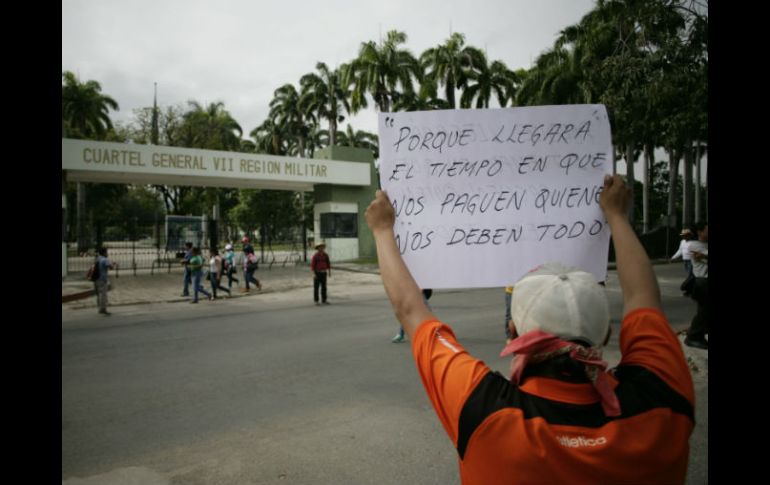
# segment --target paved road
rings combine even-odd
[[[182,302],[119,307],[109,319],[95,314],[91,309],[62,309],[62,479],[67,485],[104,483],[267,484],[458,484],[456,454],[424,394],[407,345],[389,343],[397,328],[377,275],[361,275],[359,282],[344,292],[331,293],[331,306],[315,307],[304,289],[253,298],[235,299],[194,306]],[[467,349],[504,373],[509,360],[497,357],[502,345],[502,290],[437,291],[431,301],[437,315],[452,325]],[[707,459],[707,351],[687,352],[699,370],[694,373],[699,402],[688,483],[706,483]],[[680,265],[656,266],[664,296],[664,304],[674,328],[685,328],[694,304],[678,296]],[[613,364],[617,362],[620,307],[616,275],[611,272],[608,282],[615,332],[605,357]]]

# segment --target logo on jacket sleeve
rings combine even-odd
[[[573,448],[602,446],[607,443],[607,439],[603,436],[596,438],[587,438],[584,436],[573,437],[565,436],[557,436],[556,439],[562,446]]]

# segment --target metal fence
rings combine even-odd
[[[174,231],[165,220],[142,222],[138,221],[117,225],[94,226],[88,228],[86,236],[78,240],[67,241],[67,275],[84,274],[95,259],[97,247],[107,247],[109,259],[118,263],[118,272],[130,274],[181,271],[184,252],[184,244],[188,241],[201,248],[202,255],[208,259],[212,245],[223,254],[226,243],[232,243],[236,254],[236,263],[242,263],[242,233],[236,226],[225,221],[203,220],[203,224],[189,225],[181,231]],[[259,237],[252,239],[251,243],[262,264],[268,269],[275,265],[302,264],[307,259],[307,250],[303,247],[302,228],[294,228],[274,237],[266,236],[262,242]]]

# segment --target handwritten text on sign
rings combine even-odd
[[[589,271],[600,281],[606,278],[609,231],[598,203],[604,174],[611,173],[613,151],[608,117],[604,105],[571,105],[481,110],[445,110],[422,112],[380,113],[379,118],[381,187],[387,191],[396,212],[395,234],[400,251],[419,286],[423,288],[450,288],[506,286],[512,284],[536,265],[549,261],[557,261]]]

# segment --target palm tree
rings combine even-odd
[[[306,113],[311,113],[318,119],[326,119],[329,123],[329,144],[333,146],[336,142],[337,124],[343,122],[345,118],[341,113],[343,109],[350,114],[350,105],[348,101],[350,94],[348,90],[342,87],[339,70],[330,71],[325,63],[319,62],[316,67],[320,74],[310,73],[300,78],[301,94],[299,101],[300,106]]]
[[[388,32],[385,41],[379,45],[372,41],[362,43],[358,56],[351,63],[340,67],[344,86],[355,85],[351,94],[351,107],[354,113],[367,106],[365,97],[367,93],[371,95],[377,108],[382,112],[389,112],[394,94],[400,85],[402,93],[413,92],[412,76],[419,81],[422,74],[419,64],[413,55],[407,49],[399,49],[400,45],[406,42],[407,38],[405,33],[393,30]]]
[[[242,129],[229,112],[225,110],[223,102],[214,102],[205,107],[195,101],[189,101],[190,110],[183,115],[182,138],[183,146],[194,148],[229,151],[239,149],[241,144]]]
[[[285,135],[282,127],[278,125],[269,117],[260,125],[250,132],[250,136],[255,139],[256,149],[257,153],[262,153],[274,155],[285,155],[287,152],[287,145],[285,141]]]
[[[243,139],[240,143],[239,151],[241,152],[248,153],[252,153],[256,152],[256,146],[255,142],[247,139]]]
[[[212,102],[205,106],[191,99],[188,103],[188,109],[182,116],[181,123],[177,131],[177,146],[212,150],[231,151],[237,151],[241,149],[242,128],[225,108],[223,102]],[[214,206],[220,206],[221,202],[230,199],[234,189],[225,189],[209,187],[204,188],[185,186],[155,186],[163,194],[164,200],[171,200],[176,213],[200,213]]]
[[[472,64],[473,68],[467,72],[469,82],[462,94],[460,102],[462,109],[471,107],[473,100],[476,99],[476,108],[488,108],[492,93],[496,93],[499,106],[504,108],[508,100],[512,100],[515,95],[518,79],[517,75],[508,69],[506,65],[499,61],[495,61],[489,66],[486,57],[482,51],[473,49]]]
[[[517,103],[524,105],[563,104],[579,104],[592,102],[591,84],[588,78],[588,72],[583,63],[583,51],[578,47],[569,48],[558,46],[543,52],[536,60],[535,65],[527,74],[521,85],[517,99]]]
[[[439,109],[449,109],[450,107],[447,101],[436,97],[427,95],[421,90],[420,94],[413,92],[401,93],[394,93],[392,107],[393,111],[423,111]]]
[[[108,131],[112,128],[112,123],[109,117],[109,110],[119,110],[118,103],[110,97],[101,93],[101,85],[96,81],[90,80],[84,83],[80,82],[72,72],[66,71],[62,73],[62,118],[63,136],[75,138],[103,139]]]
[[[455,95],[455,89],[464,89],[467,84],[469,72],[473,65],[474,59],[484,55],[477,49],[468,46],[463,48],[465,41],[464,35],[459,33],[453,33],[444,44],[426,50],[420,57],[420,63],[426,71],[426,77],[436,81],[439,86],[444,86],[447,101],[451,109],[456,108]]]
[[[274,93],[274,98],[270,104],[270,117],[275,125],[280,126],[289,139],[297,145],[296,149],[301,157],[305,156],[305,148],[306,141],[310,135],[311,127],[315,122],[314,114],[305,112],[300,105],[300,97],[295,87],[291,84],[286,84],[278,88]]]
[[[109,109],[119,110],[117,102],[110,97],[101,93],[101,85],[96,81],[90,80],[84,83],[80,82],[72,72],[66,71],[62,73],[62,136],[66,137],[102,140],[113,127],[109,115]],[[86,185],[81,182],[77,182],[76,227],[79,253],[86,250],[90,247],[84,218],[86,214]],[[90,190],[89,198],[94,195],[94,186]],[[97,187],[96,200],[99,200]]]
[[[352,126],[349,123],[344,134],[344,141],[341,145],[359,148],[371,149],[376,159],[378,156],[379,144],[377,134],[372,133],[361,130],[354,130]]]

